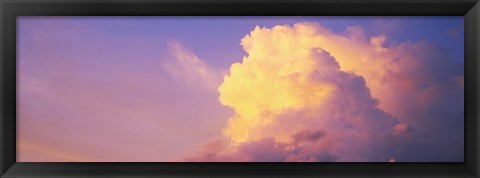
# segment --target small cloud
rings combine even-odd
[[[375,36],[370,38],[370,42],[373,47],[378,51],[380,52],[382,51],[386,51],[386,48],[384,48],[384,45],[386,41],[386,37],[383,35],[378,35],[380,36]]]
[[[458,76],[451,79],[457,83],[459,87],[464,88],[464,76]]]
[[[391,158],[387,161],[390,162],[395,162],[397,161],[393,158]]]
[[[49,80],[32,76],[27,74],[19,74],[19,81],[22,89],[26,90],[28,92],[41,96],[47,97],[51,97],[52,94],[51,91],[52,90],[50,85],[51,85]]]
[[[400,123],[396,124],[393,128],[395,136],[396,135],[398,135],[412,131],[413,131],[413,128],[412,127],[407,125],[403,123]]]
[[[184,81],[188,84],[194,84],[201,85],[210,90],[215,91],[221,82],[222,78],[226,73],[209,66],[205,63],[196,55],[191,51],[187,49],[178,41],[173,40],[168,43],[170,53],[175,57],[175,61],[167,61],[162,63],[162,66],[171,76],[182,79]]]
[[[461,34],[458,30],[458,29],[453,28],[449,28],[446,33],[447,33],[447,35],[455,39],[459,39],[461,38]]]
[[[313,142],[318,140],[326,135],[326,132],[323,130],[318,130],[313,132],[309,130],[305,130],[305,131],[300,132],[294,135],[293,134],[293,139],[295,143],[304,142]]]

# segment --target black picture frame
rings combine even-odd
[[[479,152],[479,98],[478,91],[479,77],[480,5],[479,0],[388,0],[384,1],[370,0],[277,0],[273,1],[229,0],[138,0],[86,0],[82,1],[72,0],[0,0],[1,40],[0,81],[0,177],[142,177],[329,177],[480,177]],[[465,162],[459,163],[272,163],[121,163],[98,162],[92,163],[38,163],[16,162],[16,17],[21,16],[272,16],[280,16],[399,16],[464,16],[465,24]]]

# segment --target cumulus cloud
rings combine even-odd
[[[463,149],[463,64],[452,60],[448,53],[426,41],[401,43],[397,45],[385,46],[388,37],[384,35],[367,37],[360,26],[349,27],[345,33],[337,34],[316,23],[299,23],[292,26],[280,25],[270,28],[257,27],[241,40],[241,45],[247,54],[241,62],[232,64],[229,73],[218,88],[220,103],[231,108],[236,112],[229,119],[223,131],[223,138],[208,144],[197,153],[186,159],[192,161],[382,161],[463,161],[463,157],[449,152],[453,150],[461,153]],[[449,145],[448,149],[438,148],[438,144],[446,144],[450,141],[455,141],[458,145]],[[423,154],[433,149],[435,153]]]
[[[221,77],[225,74],[221,70],[217,70],[211,67],[206,64],[196,55],[191,51],[185,48],[178,40],[173,40],[168,43],[169,50],[171,54],[175,57],[175,61],[166,61],[162,63],[162,67],[171,75],[184,81],[188,84],[196,84],[199,86],[203,86],[207,89],[215,91],[218,86],[221,82]]]
[[[238,162],[315,162],[319,161],[326,162],[332,162],[337,160],[337,156],[334,155],[326,150],[319,147],[298,145],[294,144],[276,142],[274,138],[265,138],[257,141],[245,142],[235,146],[232,145],[225,139],[213,141],[202,146],[201,150],[193,156],[187,158],[183,161],[203,162],[207,161],[212,162],[231,162],[229,161]]]

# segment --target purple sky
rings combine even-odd
[[[252,157],[251,161],[283,161],[294,159],[290,150],[291,142],[272,150],[280,150],[278,154],[264,159],[255,159],[263,156],[247,150],[271,150],[270,138],[251,140],[236,147],[234,154],[227,151],[216,159],[210,160],[200,156],[201,148],[210,143],[225,144],[214,140],[229,138],[224,132],[232,116],[239,114],[234,103],[223,103],[219,101],[220,94],[217,89],[224,80],[223,75],[231,73],[230,66],[234,63],[240,63],[245,56],[254,59],[258,51],[245,51],[240,42],[247,34],[252,34],[252,44],[270,44],[267,37],[253,35],[256,26],[272,28],[278,25],[293,25],[304,22],[316,23],[329,30],[328,40],[338,36],[362,37],[386,36],[387,40],[382,45],[389,51],[377,55],[408,61],[398,66],[414,66],[410,69],[387,76],[398,79],[400,86],[415,85],[414,89],[399,90],[397,94],[415,98],[427,98],[426,106],[420,110],[409,107],[418,101],[407,99],[400,101],[384,93],[392,93],[386,88],[377,90],[369,77],[370,71],[355,68],[343,71],[348,62],[348,57],[336,52],[342,47],[320,47],[330,53],[339,64],[341,69],[336,69],[334,64],[327,63],[318,65],[332,65],[335,75],[357,77],[361,84],[344,83],[349,93],[363,91],[372,102],[363,99],[353,100],[359,105],[371,105],[372,110],[361,109],[362,117],[393,118],[390,126],[395,131],[394,138],[367,143],[344,135],[336,136],[334,132],[349,127],[356,127],[371,122],[366,120],[337,123],[323,123],[332,127],[325,130],[325,140],[343,139],[347,143],[361,142],[357,148],[376,150],[385,156],[350,151],[342,146],[321,150],[310,150],[305,145],[305,154],[321,153],[317,160],[356,161],[387,161],[391,158],[397,161],[463,161],[463,17],[18,17],[17,40],[17,161],[114,161],[128,162],[145,161],[181,161],[188,157],[198,158],[202,161],[236,160],[236,156],[245,154]],[[317,137],[308,133],[323,133],[306,130],[292,136],[296,147],[303,140]],[[462,83],[461,90],[449,88],[453,79]],[[282,112],[274,118],[301,117]],[[361,27],[361,35],[346,29],[358,29],[353,27]],[[284,135],[278,134],[273,136],[274,144]],[[392,145],[389,140],[399,139],[400,145]],[[320,76],[321,80],[330,81],[328,76]],[[276,126],[280,127],[291,121],[284,121]],[[360,43],[351,50],[362,49]],[[399,137],[396,132],[409,132]],[[339,82],[354,80],[338,78]]]

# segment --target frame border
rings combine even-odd
[[[0,0],[0,22],[1,26],[0,63],[0,177],[155,177],[243,177],[247,176],[262,177],[376,177],[479,177],[480,173],[479,155],[480,139],[478,110],[480,111],[478,90],[479,78],[480,6],[479,0],[391,0],[387,1],[373,0],[276,0],[272,1],[238,0],[138,0],[86,0],[82,1],[74,0]],[[459,163],[272,163],[130,163],[126,162],[120,163],[103,162],[89,163],[40,163],[16,162],[16,16],[81,16],[93,16],[191,16],[195,15],[210,16],[270,16],[274,15],[291,16],[320,16],[324,15],[335,16],[371,16],[375,15],[390,16],[464,16],[465,26],[465,163]]]

